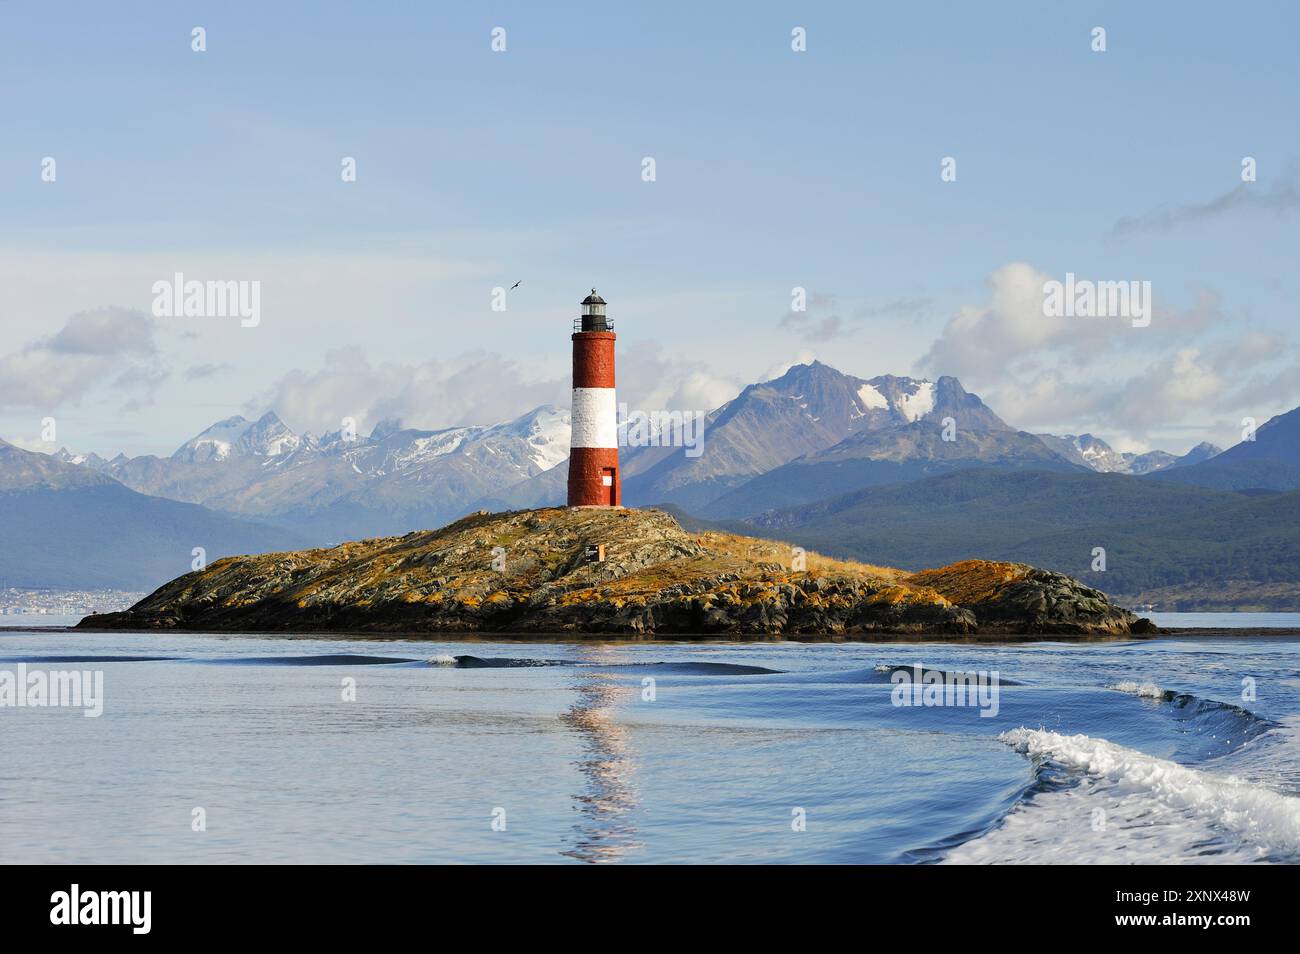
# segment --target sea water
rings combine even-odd
[[[428,641],[34,631],[0,631],[0,672],[102,672],[102,714],[60,705],[0,707],[0,844],[9,862],[936,862],[1300,862],[1300,638],[1218,635],[1099,642],[893,643]],[[916,704],[899,674],[997,672],[996,705]]]

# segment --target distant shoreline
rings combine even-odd
[[[1193,637],[1204,636],[1246,636],[1269,637],[1300,637],[1300,627],[1282,627],[1243,627],[1239,628],[1221,627],[1162,627],[1159,636]]]
[[[895,633],[840,635],[739,635],[732,633],[712,634],[664,634],[662,638],[612,634],[536,633],[518,634],[483,632],[360,632],[347,630],[210,632],[182,629],[147,629],[95,628],[70,626],[25,627],[0,625],[0,632],[122,634],[163,636],[172,635],[229,637],[233,635],[291,640],[316,639],[346,639],[382,642],[392,641],[466,643],[516,642],[521,643],[617,643],[640,644],[669,643],[906,643],[927,642],[992,644],[1038,642],[1105,642],[1183,638],[1300,638],[1300,627],[1164,627],[1157,633],[1136,635],[1016,634],[998,633],[963,635],[940,633]]]

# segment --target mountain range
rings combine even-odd
[[[84,466],[112,478],[139,492],[189,502],[290,529],[308,540],[322,544],[440,525],[460,516],[494,491],[551,470],[568,457],[569,412],[542,406],[511,422],[489,426],[468,426],[429,431],[403,428],[395,421],[380,422],[367,437],[337,431],[323,436],[294,434],[272,411],[252,422],[238,416],[216,423],[185,443],[169,457],[84,458]]]
[[[621,452],[624,501],[635,507],[665,503],[709,519],[755,516],[771,509],[833,496],[864,486],[906,481],[976,466],[1078,472],[1119,470],[1125,473],[1143,473],[1192,464],[1218,451],[1206,443],[1182,457],[1155,450],[1138,465],[1135,455],[1119,455],[1099,439],[1087,436],[1088,455],[1074,448],[1075,437],[1057,438],[1015,430],[952,376],[933,381],[888,375],[863,380],[816,361],[794,366],[779,378],[746,387],[736,398],[707,415],[703,454],[692,458],[683,447],[624,448]],[[491,502],[503,506],[530,507],[561,503],[564,498],[564,469],[517,484]]]
[[[1300,407],[1268,420],[1251,436],[1218,455],[1190,467],[1154,473],[1153,478],[1219,489],[1249,492],[1294,490],[1300,487]]]
[[[1160,450],[1139,454],[1115,451],[1104,441],[1090,434],[1057,436],[1048,434],[1038,434],[1039,439],[1051,449],[1064,458],[1099,473],[1119,473],[1139,476],[1175,467],[1186,466],[1207,460],[1222,453],[1222,449],[1207,442],[1201,442],[1180,458]]]
[[[1300,605],[1300,491],[1248,495],[1169,481],[1156,481],[1115,474],[974,468],[915,481],[863,488],[835,498],[769,512],[749,522],[729,522],[728,528],[745,527],[834,556],[877,560],[907,569],[978,557],[1052,567],[1130,603],[1194,609],[1254,608],[1293,609]],[[1232,583],[1237,591],[1230,601],[1222,598],[1223,585]],[[1105,562],[1098,569],[1096,547],[1104,551]]]
[[[192,568],[195,547],[202,547],[207,560],[240,553],[291,549],[303,543],[301,537],[289,531],[259,524],[192,504],[137,493],[105,474],[47,455],[26,451],[0,440],[0,584],[20,588],[38,588],[147,590]]]
[[[905,566],[950,563],[965,544],[995,547],[979,556],[1020,560],[1077,573],[1075,549],[1035,551],[1029,540],[1105,523],[1150,519],[1185,523],[1249,502],[1244,497],[1300,489],[1300,410],[1281,415],[1226,452],[1204,442],[1185,455],[1119,453],[1097,436],[1036,434],[1014,429],[952,376],[930,380],[888,375],[862,379],[814,361],[793,366],[779,377],[751,385],[704,417],[703,453],[693,456],[680,446],[621,447],[624,501],[633,506],[668,505],[696,520],[720,522],[752,533],[755,526],[839,555],[877,557]],[[30,455],[42,462],[0,456],[0,489],[29,493],[42,467],[101,481],[144,498],[196,505],[211,519],[232,520],[249,539],[272,531],[312,546],[439,526],[472,510],[526,508],[564,502],[570,422],[567,410],[543,405],[512,421],[422,431],[385,420],[364,436],[341,431],[320,435],[294,432],[271,410],[251,422],[240,415],[215,423],[166,456]],[[964,504],[947,516],[949,550],[925,549],[927,512],[924,495],[960,494],[965,486]],[[1178,583],[1176,571],[1161,579],[1129,569],[1107,578],[1114,592],[1141,592]],[[1016,502],[988,492],[996,483],[991,473],[1030,496],[1021,509],[1040,516],[1007,522]],[[1027,531],[1020,538],[987,536],[987,525]],[[1073,493],[1101,508],[1085,512],[1072,504]],[[1130,512],[1117,509],[1120,499],[1143,501]],[[909,515],[909,530],[889,516]]]

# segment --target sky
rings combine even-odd
[[[0,26],[0,437],[32,449],[166,454],[219,418],[275,410],[295,430],[331,431],[349,416],[363,433],[383,418],[425,428],[506,420],[542,403],[567,403],[571,320],[593,285],[606,299],[619,336],[619,396],[636,408],[710,409],[794,363],[816,359],[856,376],[953,374],[1012,425],[1037,432],[1096,434],[1123,451],[1236,443],[1244,416],[1262,421],[1300,404],[1296,260],[1300,219],[1300,61],[1292,46],[1300,21],[1296,4],[970,3],[74,3],[1,0]],[[1152,322],[1044,317],[1042,284],[1070,273],[1084,280],[1151,282]],[[179,273],[188,280],[259,282],[259,321],[247,328],[238,316],[154,315],[155,283]],[[1255,181],[1242,181],[1244,158],[1254,159]]]

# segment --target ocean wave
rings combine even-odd
[[[0,664],[32,664],[101,663],[177,661],[181,657],[167,656],[134,656],[112,655],[32,655],[30,656],[12,656],[0,657]]]
[[[1187,726],[1203,750],[1200,755],[1218,755],[1237,747],[1275,727],[1276,723],[1238,705],[1161,687],[1152,682],[1122,681],[1106,688],[1168,705],[1172,716]],[[1192,751],[1184,746],[1184,754],[1192,755]]]
[[[1166,692],[1153,682],[1122,681],[1106,687],[1106,688],[1144,698],[1163,699]]]
[[[975,670],[959,670],[949,671],[916,664],[882,664],[875,666],[870,672],[874,675],[868,681],[890,682],[894,672],[905,671],[915,679],[918,670],[922,679],[934,674],[946,681],[957,676],[966,676],[979,671]],[[1019,686],[1024,684],[1004,677],[999,674],[998,682],[999,686]]]
[[[552,660],[522,657],[479,657],[471,655],[457,655],[453,657],[457,668],[522,668],[568,666],[576,665],[572,661],[560,660]]]
[[[279,656],[197,659],[191,661],[209,664],[260,666],[346,666],[369,665],[391,665],[410,664],[419,661],[411,658],[392,657],[341,653],[304,656]]]
[[[758,666],[716,662],[658,662],[654,663],[632,664],[600,667],[608,669],[634,668],[638,671],[650,669],[663,673],[690,675],[754,675],[781,674],[785,671]]]
[[[652,671],[658,673],[685,675],[747,675],[778,674],[783,671],[757,666],[717,662],[692,662],[598,663],[585,660],[555,660],[524,657],[479,657],[471,655],[436,655],[425,660],[429,665],[465,668],[523,668],[567,666],[578,668],[594,668],[611,672],[624,671],[639,672]]]
[[[1149,810],[1153,805],[1164,811],[1156,816],[1186,832],[1190,824],[1203,845],[1206,829],[1229,833],[1255,848],[1261,856],[1295,857],[1300,851],[1300,798],[1272,790],[1262,784],[1230,775],[1219,775],[1159,758],[1104,740],[1081,735],[1067,736],[1047,730],[1022,728],[1003,733],[999,738],[1017,751],[1037,760],[1047,760],[1069,771],[1082,773],[1104,785],[1084,790],[1104,796],[1101,807],[1109,800],[1116,807],[1135,803]],[[1023,806],[1017,811],[1030,812],[1032,807]]]

